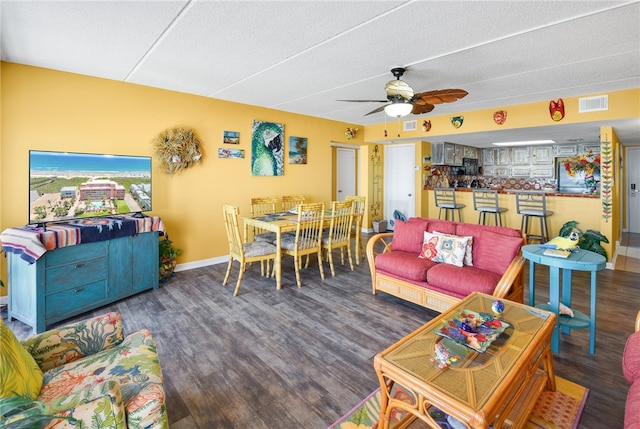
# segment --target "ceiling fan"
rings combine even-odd
[[[337,101],[358,102],[370,102],[391,103],[375,109],[365,115],[369,115],[384,110],[387,115],[398,118],[412,113],[417,115],[427,113],[433,110],[436,104],[455,102],[469,94],[461,89],[449,89],[429,91],[420,93],[414,93],[413,89],[405,82],[400,79],[407,69],[401,67],[391,68],[391,72],[396,78],[396,80],[391,80],[385,85],[385,89],[387,96],[387,100],[339,100]]]

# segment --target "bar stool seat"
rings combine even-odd
[[[458,212],[459,221],[462,221],[461,216],[461,209],[467,206],[461,203],[456,203],[455,188],[434,188],[435,205],[439,208],[439,219],[442,219],[442,210],[445,210],[445,220],[449,220],[449,213],[451,213],[451,220],[455,222],[455,211]]]
[[[521,230],[527,235],[527,241],[536,240],[542,243],[548,242],[549,235],[547,222],[547,218],[553,214],[553,211],[547,210],[546,205],[546,193],[538,191],[522,191],[516,193],[516,203],[517,213],[522,215]],[[531,218],[537,218],[540,223],[540,234],[532,234],[529,228],[530,224],[529,222]]]
[[[495,225],[502,226],[502,213],[507,212],[508,208],[500,207],[498,201],[498,194],[497,190],[481,189],[474,189],[473,194],[474,210],[479,211],[478,224],[486,225],[486,214],[494,214],[494,221]]]

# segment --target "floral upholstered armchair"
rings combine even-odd
[[[7,326],[0,320],[0,398],[18,396],[31,399],[41,406],[37,413],[54,416],[45,428],[168,428],[163,380],[155,342],[148,330],[140,330],[124,338],[121,318],[118,313],[111,312],[104,315],[48,331],[19,342]],[[0,416],[0,426],[28,417],[30,410],[8,416]]]

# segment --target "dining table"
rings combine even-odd
[[[281,290],[282,268],[282,253],[281,249],[282,235],[288,232],[296,231],[298,216],[294,211],[287,211],[283,212],[278,212],[264,215],[244,217],[244,236],[246,241],[251,237],[250,230],[254,227],[263,230],[276,233],[276,238],[275,244],[277,248],[274,265],[277,289]],[[325,227],[329,226],[331,219],[331,210],[326,210],[324,218],[325,220]],[[356,223],[358,214],[354,213],[352,222]]]

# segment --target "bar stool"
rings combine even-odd
[[[517,213],[522,215],[521,229],[527,236],[527,243],[531,240],[537,240],[541,243],[548,241],[548,235],[547,217],[552,215],[553,211],[547,210],[546,205],[546,196],[544,192],[534,191],[522,191],[516,193],[516,203]],[[540,235],[531,234],[529,230],[529,222],[530,218],[538,218],[540,222]]]
[[[499,207],[497,190],[481,189],[473,189],[473,194],[474,210],[479,211],[478,224],[486,225],[486,216],[488,213],[494,215],[494,219],[495,225],[502,226],[502,213],[507,211],[507,208]]]
[[[445,220],[449,220],[449,212],[451,212],[451,220],[455,222],[455,212],[457,209],[458,213],[459,221],[461,221],[461,209],[467,205],[460,203],[456,203],[455,188],[434,188],[434,192],[435,204],[439,209],[439,219],[441,219],[442,210],[445,209]]]

